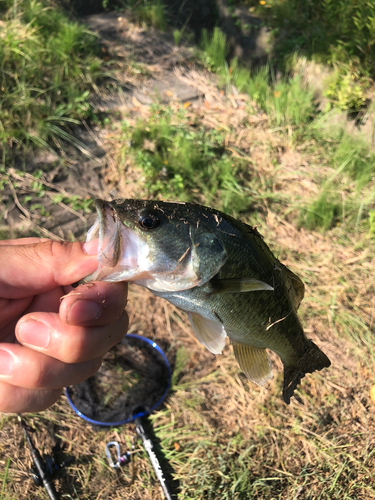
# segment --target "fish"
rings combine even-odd
[[[330,360],[314,342],[306,337],[297,313],[298,308],[304,296],[304,285],[300,278],[279,261],[273,254],[256,228],[214,209],[193,203],[124,199],[106,201],[98,199],[95,203],[98,218],[87,234],[87,240],[98,244],[97,254],[98,269],[80,282],[86,283],[99,280],[112,282],[129,281],[149,289],[156,295],[165,299],[187,314],[196,337],[211,353],[221,354],[228,337],[240,369],[252,381],[261,386],[272,378],[272,368],[267,349],[276,353],[283,363],[284,375],[282,395],[284,402],[288,404],[302,378],[307,374],[330,366]]]

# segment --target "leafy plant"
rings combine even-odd
[[[157,29],[162,31],[166,29],[167,25],[167,20],[165,7],[161,0],[142,0],[140,1],[134,1],[128,2],[132,15],[134,21],[145,24],[147,26],[152,26]]]
[[[366,99],[365,92],[365,83],[360,83],[353,74],[349,73],[343,75],[342,72],[337,71],[324,93],[325,96],[329,98],[333,106],[343,110],[350,110],[357,111],[361,109],[365,103]]]
[[[349,174],[351,178],[357,181],[358,188],[361,188],[370,181],[375,172],[375,153],[364,143],[360,139],[352,137],[346,133],[342,133],[337,143],[332,160],[338,169]]]
[[[174,31],[173,29],[173,34],[174,42],[176,46],[180,46],[179,45],[181,41],[182,35],[182,31],[177,29],[175,29]]]
[[[66,196],[62,194],[55,194],[51,199],[54,204],[63,203],[69,206],[77,211],[82,211],[85,213],[89,213],[92,211],[94,204],[94,200],[91,198],[83,198],[76,195]]]

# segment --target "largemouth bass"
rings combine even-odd
[[[225,344],[225,338],[229,337],[240,368],[251,381],[263,386],[273,375],[266,349],[272,349],[281,359],[284,366],[283,400],[288,404],[298,384],[305,374],[331,366],[328,358],[305,334],[296,312],[304,295],[304,286],[301,280],[274,256],[256,229],[216,210],[195,204],[136,200],[117,200],[110,202],[95,200],[98,218],[88,233],[87,241],[98,240],[98,269],[82,282],[98,280],[111,281],[130,281],[145,287],[187,313],[193,329],[199,341],[215,354],[221,353]]]

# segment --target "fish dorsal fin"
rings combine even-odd
[[[255,383],[262,386],[269,380],[272,378],[272,368],[266,349],[253,347],[242,343],[232,342],[235,357],[241,369],[248,378]]]
[[[287,282],[291,285],[288,289],[289,295],[292,302],[296,310],[297,310],[303,298],[304,298],[305,288],[304,284],[299,277],[286,267],[285,267],[287,278]]]
[[[225,341],[226,333],[223,326],[219,321],[209,320],[196,313],[188,313],[189,319],[195,334],[200,343],[204,345],[208,350],[214,354],[220,354],[225,346]]]
[[[271,291],[275,289],[266,283],[262,281],[250,278],[227,278],[225,279],[217,279],[211,280],[211,284],[213,287],[213,293],[221,293],[250,292],[252,291],[267,290]]]

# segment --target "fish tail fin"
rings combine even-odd
[[[306,373],[311,373],[317,370],[329,367],[331,363],[328,357],[310,340],[308,340],[309,346],[304,355],[300,358],[296,364],[292,366],[284,365],[284,375],[283,398],[286,404],[290,404],[290,399],[293,395],[296,388]]]

